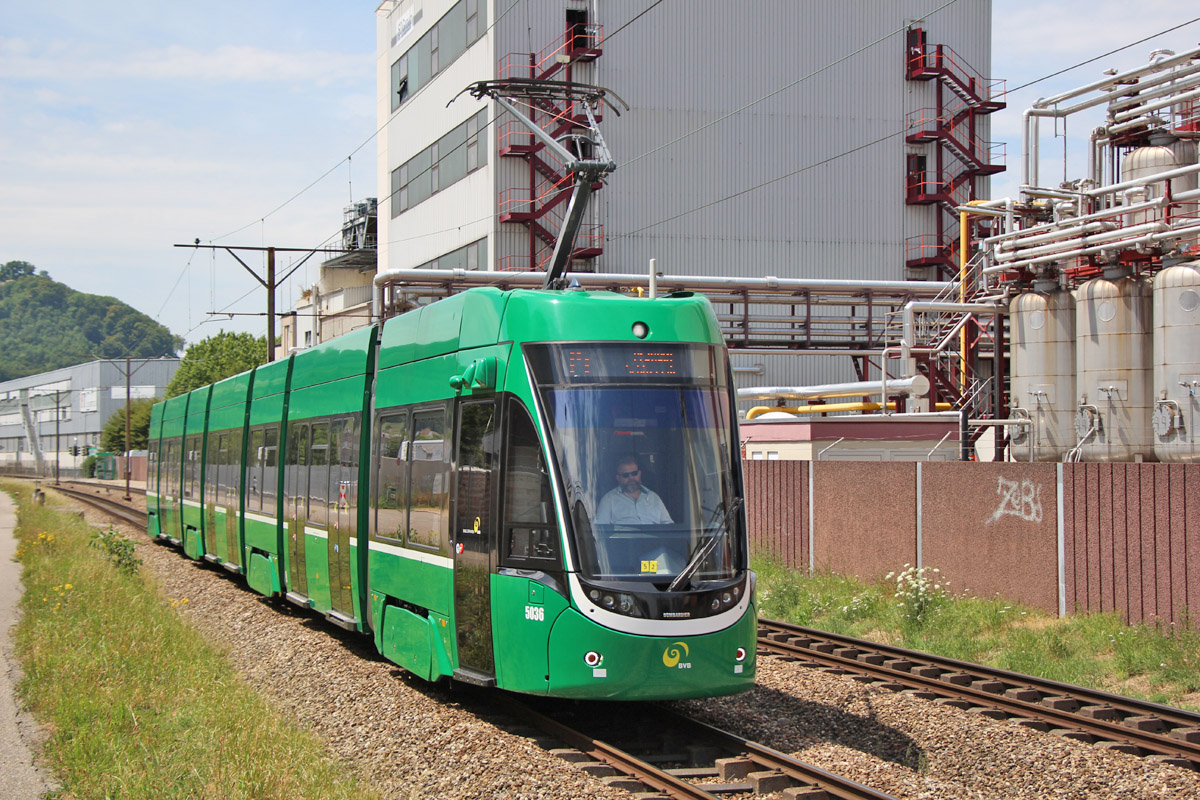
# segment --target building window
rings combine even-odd
[[[487,239],[483,238],[417,266],[416,269],[454,269],[475,270],[486,269],[487,263]]]
[[[393,218],[427,199],[433,194],[452,185],[473,171],[487,164],[486,148],[479,145],[487,125],[487,109],[483,109],[391,172],[391,214]]]
[[[391,67],[391,110],[395,111],[408,97],[408,79],[407,56],[401,56]]]
[[[454,62],[472,44],[480,38],[484,30],[483,19],[486,12],[485,0],[460,0],[399,58],[393,63],[391,71],[391,111],[397,109],[441,71]]]

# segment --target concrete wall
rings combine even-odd
[[[745,468],[752,553],[772,553],[798,570],[830,570],[872,581],[908,563],[939,568],[954,591],[984,597],[998,595],[1054,613],[1114,611],[1131,621],[1159,619],[1180,624],[1200,613],[1200,465],[1124,464],[853,463],[746,461]]]

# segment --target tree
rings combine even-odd
[[[222,331],[193,345],[186,350],[181,360],[179,368],[166,390],[166,396],[170,398],[251,369],[266,362],[267,353],[265,336],[256,337],[248,333],[234,333]]]
[[[35,265],[24,261],[15,260],[7,262],[0,267],[0,281],[4,281],[13,280],[22,277],[34,275],[36,271]],[[44,276],[48,277],[48,273]]]
[[[115,298],[81,293],[53,280],[28,262],[11,261],[0,266],[0,382],[104,358],[153,358],[173,355],[184,343],[166,328]]]
[[[129,450],[143,450],[148,448],[151,408],[158,399],[137,399],[116,411],[106,422],[102,430],[100,445],[102,451],[118,453],[125,452],[125,423],[126,411],[129,410],[130,420],[130,429]]]

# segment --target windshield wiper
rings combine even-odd
[[[728,536],[730,518],[739,510],[743,499],[739,497],[734,499],[721,517],[720,527],[707,541],[700,545],[695,553],[686,565],[668,587],[668,591],[676,591],[688,582],[706,558],[711,554],[723,537]],[[714,518],[722,511],[719,505],[714,512]]]

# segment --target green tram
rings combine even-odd
[[[732,694],[750,688],[755,680],[756,617],[730,371],[715,317],[706,298],[685,293],[648,300],[606,292],[503,290],[487,287],[472,289],[154,406],[151,427],[148,521],[151,534],[243,577],[252,590],[314,609],[336,625],[370,635],[383,656],[425,680],[448,678],[525,693],[579,698],[654,699]]]

